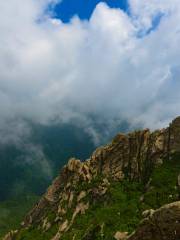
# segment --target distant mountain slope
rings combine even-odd
[[[27,139],[23,140],[22,144],[18,145],[10,143],[3,145],[0,144],[0,201],[20,196],[23,194],[42,194],[50,183],[55,175],[57,175],[57,170],[64,165],[71,156],[74,156],[85,160],[95,148],[92,138],[80,128],[68,124],[60,125],[46,126],[33,124],[31,127],[31,136]]]
[[[107,141],[117,129],[121,131],[127,131],[129,126],[127,122],[122,122],[114,128],[112,126],[109,130],[106,123],[98,122],[97,118],[93,118],[93,130],[86,128],[80,124],[66,123],[57,124],[53,123],[50,125],[35,124],[24,120],[25,130],[27,127],[29,134],[24,136],[21,132],[22,137],[16,140],[16,136],[13,135],[13,142],[6,139],[6,144],[2,143],[5,136],[1,136],[1,131],[0,134],[0,153],[0,201],[7,200],[21,196],[22,194],[27,195],[35,194],[36,195],[41,195],[46,189],[52,180],[58,173],[58,169],[67,163],[68,159],[73,156],[80,159],[87,159],[94,150],[101,142],[101,144]]]
[[[0,144],[0,237],[12,228],[17,227],[24,217],[26,212],[30,209],[39,197],[46,189],[54,177],[57,175],[59,167],[63,166],[71,155],[84,159],[88,157],[95,147],[91,137],[81,129],[76,126],[68,124],[47,126],[31,124],[31,133],[29,138],[22,139],[22,143],[20,144],[12,143]]]
[[[4,239],[5,240],[71,240],[109,240],[114,239],[121,240],[125,239],[134,240],[180,240],[180,199],[180,116],[172,122],[168,128],[151,132],[147,129],[141,131],[137,131],[127,134],[119,134],[113,139],[111,143],[103,147],[98,148],[89,159],[83,162],[74,158],[70,159],[67,165],[65,165],[58,176],[41,199],[25,218],[18,230],[10,232]],[[160,208],[163,204],[171,204],[166,206]],[[154,209],[161,208],[156,211]]]
[[[22,195],[21,197],[19,196],[15,198],[8,200],[0,202],[0,238],[6,234],[10,229],[14,228],[18,228],[19,224],[23,219],[27,213],[32,207],[39,199],[41,197],[35,195],[27,196]]]

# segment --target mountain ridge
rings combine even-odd
[[[128,134],[119,134],[113,139],[111,143],[96,149],[90,158],[83,162],[72,157],[67,164],[62,169],[59,175],[53,182],[47,191],[36,205],[27,215],[18,230],[8,233],[3,240],[40,239],[58,240],[61,239],[85,240],[102,239],[126,239],[135,240],[142,239],[153,240],[152,231],[157,232],[148,225],[152,218],[157,218],[159,211],[166,212],[175,207],[177,215],[173,220],[174,222],[178,221],[178,224],[167,233],[164,229],[157,239],[167,239],[178,240],[180,237],[180,232],[178,232],[180,217],[179,191],[180,185],[179,180],[180,168],[180,117],[177,117],[168,127],[163,129],[152,132],[148,129],[136,131]],[[128,218],[125,222],[119,217],[119,221],[123,223],[116,226],[119,226],[110,233],[109,227],[105,220],[108,216],[101,217],[97,225],[93,223],[96,213],[103,207],[101,214],[112,207],[113,211],[112,218],[115,218],[115,206],[127,210],[131,209],[130,215],[128,224]],[[155,194],[151,184],[153,181],[153,173],[162,168],[161,172],[166,176],[166,170],[174,172],[172,179],[172,186],[167,186],[168,191],[161,192],[159,186],[155,185],[158,190]],[[149,191],[154,202],[156,198],[155,207],[161,209],[156,211],[151,212],[144,222],[146,227],[137,226],[142,219],[140,216],[144,210],[152,205],[148,201],[148,197]],[[79,218],[83,218],[88,214],[93,215],[87,218],[87,226],[84,227],[85,223],[82,223],[81,230],[77,223]],[[136,203],[136,206],[128,209],[126,205]],[[123,208],[118,204],[124,201]],[[145,236],[149,230],[149,239]],[[120,192],[126,200],[121,199]],[[169,225],[167,224],[166,229],[170,229]],[[162,183],[167,180],[162,178]],[[161,208],[161,204],[166,206]],[[132,197],[136,200],[131,201]],[[137,228],[137,231],[133,232]]]

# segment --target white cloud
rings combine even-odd
[[[47,123],[55,118],[65,122],[74,119],[79,119],[92,130],[89,115],[95,115],[107,122],[112,122],[113,119],[128,119],[133,125],[140,122],[146,126],[154,128],[165,125],[172,118],[180,113],[180,87],[179,83],[180,61],[180,50],[179,46],[180,38],[180,8],[178,0],[155,0],[151,1],[139,0],[130,0],[130,16],[118,9],[112,9],[103,3],[98,4],[89,22],[80,20],[75,16],[69,24],[64,24],[60,21],[43,13],[49,3],[54,2],[49,0],[26,0],[8,0],[0,2],[0,109],[1,113],[0,124],[3,129],[7,120],[12,119],[28,118],[36,122]],[[138,33],[147,30],[152,27],[152,21],[159,12],[163,15],[159,26],[149,34],[140,38]]]

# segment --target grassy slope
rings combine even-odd
[[[114,240],[113,236],[116,231],[125,231],[132,232],[137,226],[141,218],[142,210],[153,208],[158,208],[162,205],[170,202],[178,200],[179,196],[178,188],[176,187],[177,181],[177,177],[180,171],[180,155],[175,154],[170,162],[165,161],[163,165],[153,171],[151,178],[152,179],[150,187],[145,192],[145,186],[139,183],[134,182],[130,182],[126,180],[121,183],[112,181],[110,188],[106,197],[95,202],[95,204],[90,195],[86,197],[86,202],[90,200],[90,207],[85,214],[77,217],[71,229],[63,236],[62,240],[67,240],[72,239],[74,235],[76,236],[75,240],[91,239],[95,240]],[[36,225],[34,228],[27,230],[23,230],[18,236],[17,240],[49,240],[57,230],[57,225],[53,221],[52,213],[51,215],[50,213],[49,222],[51,217],[52,227],[51,231],[42,234],[37,230]],[[93,181],[91,184],[87,185],[78,186],[77,191],[98,186],[101,179],[100,178]],[[73,208],[66,217],[70,218],[73,211]],[[144,198],[143,202],[140,202],[140,198]]]
[[[38,201],[39,197],[35,196],[25,196],[27,197],[16,198],[18,199],[13,199],[8,201],[0,202],[0,238],[7,232],[12,229],[15,229],[19,227],[19,224],[23,219],[26,214],[32,207],[35,203],[36,202]]]
[[[164,161],[164,164],[154,170],[151,176],[152,181],[149,189],[145,192],[145,186],[139,183],[126,181],[122,183],[116,182],[111,182],[111,186],[108,194],[110,198],[106,201],[100,202],[92,205],[85,215],[78,217],[72,227],[72,230],[66,233],[62,239],[65,240],[71,239],[75,234],[77,239],[88,239],[87,236],[89,236],[89,239],[93,239],[114,240],[113,236],[116,231],[126,231],[130,233],[135,230],[141,219],[142,213],[144,210],[152,208],[155,209],[160,207],[165,204],[179,199],[179,191],[177,187],[176,188],[178,175],[180,172],[180,154],[177,154],[172,157],[171,161]],[[143,202],[139,202],[142,195],[144,199]]]

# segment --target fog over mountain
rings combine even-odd
[[[0,149],[1,197],[5,198],[7,194],[14,195],[14,191],[20,192],[30,186],[28,190],[37,193],[43,191],[52,177],[71,155],[83,159],[88,157],[95,147],[106,142],[119,131],[125,131],[137,128],[149,127],[153,129],[163,127],[180,113],[180,97],[179,93],[180,85],[179,77],[180,73],[180,50],[179,46],[180,38],[180,6],[178,0],[153,0],[149,2],[140,0],[128,0],[129,7],[127,11],[116,8],[111,8],[104,2],[98,3],[89,20],[81,20],[78,16],[74,15],[69,23],[63,23],[54,12],[54,6],[61,1],[45,0],[8,0],[0,2],[0,132]],[[39,183],[38,190],[34,187]]]
[[[23,119],[37,123],[49,125],[53,122],[64,123],[72,122],[82,126],[97,141],[96,131],[93,124],[92,115],[112,128],[125,120],[132,126],[140,125],[155,128],[165,126],[167,122],[180,112],[179,85],[179,68],[180,50],[178,46],[180,41],[180,6],[178,0],[156,0],[150,1],[130,0],[128,13],[118,9],[113,9],[102,3],[97,5],[89,21],[82,21],[77,16],[73,17],[70,23],[65,24],[53,15],[52,6],[58,1],[44,0],[7,0],[0,3],[1,12],[0,17],[0,108],[1,112],[0,125],[1,141],[13,138],[13,134],[21,137],[29,131]]]
[[[114,170],[118,170],[122,163],[124,174],[137,173],[136,168],[151,171],[150,159],[156,157],[155,146],[159,155],[163,143],[163,157],[167,146],[167,154],[169,158],[170,143],[172,139],[179,144],[180,122],[175,126],[177,135],[172,135],[171,128],[161,131],[155,131],[152,135],[146,128],[152,130],[166,128],[171,121],[180,114],[180,5],[178,0],[52,0],[0,0],[0,237],[11,229],[15,229],[22,220],[24,215],[44,192],[54,178],[59,175],[60,169],[73,157],[77,159],[78,166],[85,166],[96,147],[97,162],[104,162],[104,150],[99,152],[100,147],[110,142],[117,145],[117,157],[111,156],[119,165],[114,164]],[[172,166],[161,179],[162,187],[166,188],[165,180],[171,181]],[[119,132],[131,132],[135,132],[123,137]],[[170,182],[174,189],[177,176]],[[123,157],[128,156],[125,166]],[[148,198],[151,203],[157,198]],[[162,142],[161,132],[165,134]],[[158,157],[157,165],[162,163]],[[111,167],[111,158],[107,166]],[[165,202],[154,207],[161,207]],[[114,224],[118,221],[113,216]],[[138,129],[146,129],[142,131],[134,131]],[[77,162],[71,159],[70,163]],[[145,161],[145,165],[139,165]],[[171,193],[167,192],[167,198]]]

